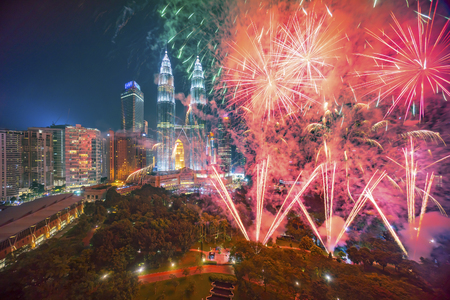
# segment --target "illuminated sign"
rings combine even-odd
[[[140,90],[140,86],[134,81],[129,81],[131,82],[127,82],[125,85],[125,89],[129,89],[134,87]]]

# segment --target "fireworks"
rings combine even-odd
[[[393,102],[386,114],[391,114],[400,102],[404,101],[406,107],[405,120],[411,108],[415,115],[415,102],[419,101],[419,120],[424,116],[427,97],[430,91],[436,95],[441,90],[443,97],[450,96],[450,91],[448,90],[450,71],[450,31],[448,31],[449,19],[438,33],[434,32],[433,26],[436,22],[435,18],[438,1],[436,1],[433,9],[433,3],[430,3],[429,15],[422,14],[419,6],[417,14],[417,29],[410,26],[403,27],[393,13],[392,18],[395,25],[391,25],[395,35],[389,36],[384,30],[379,34],[367,29],[368,34],[381,43],[387,51],[383,53],[375,53],[370,55],[358,54],[375,60],[376,68],[365,72],[360,75],[367,75],[371,78],[366,82],[357,86],[369,88],[370,92],[378,94],[377,103],[393,95]]]
[[[335,26],[331,26],[331,22],[326,26],[326,19],[328,15],[324,14],[320,17],[313,12],[304,17],[300,18],[296,15],[290,21],[287,25],[282,26],[281,31],[281,35],[277,42],[278,46],[283,50],[283,58],[279,63],[286,75],[298,78],[303,78],[313,85],[317,94],[318,91],[318,82],[326,78],[324,72],[330,70],[334,67],[332,63],[335,59],[339,50],[341,49],[340,42],[343,38],[338,33]]]
[[[263,160],[260,164],[257,165],[257,202],[256,225],[256,240],[258,243],[260,232],[261,226],[262,216],[264,205],[264,198],[266,187],[267,176],[270,156],[267,160]]]
[[[318,94],[320,89],[319,82],[325,78],[324,72],[330,70],[334,67],[330,62],[339,48],[338,43],[342,40],[336,31],[325,25],[326,15],[319,17],[313,12],[305,18],[301,18],[296,14],[285,24],[277,22],[271,14],[265,26],[258,27],[255,23],[251,23],[246,33],[246,43],[239,44],[235,42],[229,45],[235,54],[230,55],[226,64],[226,73],[223,81],[228,91],[229,106],[236,106],[244,107],[254,115],[268,119],[306,109],[311,103],[320,103],[311,95],[311,90]]]
[[[232,215],[236,223],[240,229],[242,233],[247,240],[250,240],[247,234],[247,232],[243,224],[235,206],[221,178],[214,166],[212,166],[214,173],[216,183],[215,184],[213,179],[211,181],[214,187],[215,187],[221,198],[226,205],[228,209],[228,210]],[[218,187],[219,185],[220,189]]]

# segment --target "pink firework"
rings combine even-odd
[[[375,93],[379,96],[373,100],[379,102],[393,94],[393,102],[386,115],[392,113],[402,100],[406,107],[405,119],[412,106],[414,114],[415,107],[414,102],[419,101],[419,118],[424,117],[426,96],[431,92],[435,94],[442,92],[443,97],[450,96],[448,88],[450,84],[449,78],[450,72],[450,34],[448,27],[450,20],[447,21],[438,33],[433,30],[438,2],[433,6],[431,1],[429,15],[422,14],[419,6],[417,14],[417,28],[408,27],[404,28],[393,14],[391,15],[395,25],[391,25],[395,35],[390,37],[382,29],[380,34],[367,30],[370,35],[383,44],[390,53],[377,53],[370,55],[358,54],[375,60],[376,68],[362,73],[362,75],[368,75],[371,79],[365,83],[358,85],[358,88],[369,87],[369,94]]]
[[[229,106],[235,106],[240,107],[245,115],[250,115],[264,118],[269,120],[277,116],[289,114],[305,109],[312,103],[319,103],[314,96],[310,96],[311,92],[319,93],[319,81],[325,79],[325,73],[332,68],[331,59],[335,57],[335,51],[340,48],[337,44],[340,40],[338,33],[334,28],[325,25],[325,15],[320,17],[312,13],[305,18],[295,15],[286,23],[278,22],[272,14],[263,26],[258,26],[252,22],[245,31],[246,36],[241,40],[231,43],[232,54],[228,56],[225,66],[225,76],[223,82],[226,87],[228,102]]]

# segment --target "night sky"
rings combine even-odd
[[[156,86],[154,82],[155,75],[158,71],[163,48],[158,40],[162,27],[153,3],[147,3],[144,9],[134,12],[132,18],[122,18],[126,1],[69,1],[47,0],[35,1],[3,1],[0,6],[0,127],[21,130],[34,126],[45,127],[53,124],[79,124],[104,131],[110,129],[117,130],[121,129],[121,114],[120,95],[126,82],[136,80],[144,93],[145,101],[144,119],[149,121],[149,128],[156,128]],[[189,84],[184,74],[175,73],[175,85],[176,93],[189,93]],[[181,119],[185,109],[177,99],[177,114]],[[178,63],[175,58],[171,57],[172,67]]]

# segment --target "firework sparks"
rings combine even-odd
[[[391,225],[382,211],[379,207],[374,198],[373,199],[372,191],[367,189],[366,193],[366,197],[370,200],[377,210],[383,221],[386,227],[394,238],[400,248],[404,253],[408,257],[408,253],[401,242]]]
[[[262,218],[265,190],[266,186],[267,176],[270,156],[269,158],[268,156],[267,160],[263,160],[260,164],[257,165],[257,204],[256,227],[256,240],[258,243],[260,233]]]
[[[273,222],[263,241],[263,244],[266,244],[269,239],[284,219],[295,203],[297,202],[300,206],[316,236],[320,240],[322,244],[324,244],[317,229],[317,227],[314,222],[309,215],[307,210],[300,199],[300,198],[306,190],[319,174],[319,170],[322,168],[319,165],[313,172],[309,178],[304,184],[302,188],[296,195],[285,210],[281,213],[283,207],[290,195],[293,188],[294,188],[295,184],[292,187],[290,191],[284,201],[282,206],[278,212],[276,217]],[[300,174],[295,183],[297,182],[301,174]]]
[[[287,75],[299,78],[305,78],[312,83],[317,93],[317,85],[319,81],[325,79],[324,71],[332,70],[333,66],[330,61],[336,58],[337,51],[342,48],[339,44],[343,39],[337,32],[331,21],[328,26],[325,24],[326,16],[325,14],[320,17],[313,12],[307,16],[300,18],[296,14],[292,19],[288,25],[282,27],[281,31],[282,35],[277,41],[278,46],[284,50],[283,58],[279,63],[285,71]],[[332,14],[326,6],[328,14]]]
[[[416,181],[417,173],[450,157],[449,155],[432,163],[419,170],[418,168],[418,164],[414,162],[414,149],[413,136],[415,135],[410,135],[410,149],[407,148],[403,148],[403,152],[405,160],[405,164],[404,166],[387,156],[387,158],[401,167],[405,169],[406,177],[405,181],[406,185],[407,198],[407,202],[408,222],[413,223],[416,217],[415,208],[415,199]],[[428,196],[424,197],[424,201],[428,201],[428,197],[433,200],[440,210],[442,214],[446,214],[439,202],[430,195],[427,189],[431,188],[431,182],[429,187],[427,184],[422,192]],[[428,180],[428,174],[427,176],[426,183]]]
[[[333,248],[335,248],[338,243],[344,234],[348,226],[352,223],[355,218],[359,213],[364,206],[368,198],[367,192],[373,193],[372,192],[386,175],[385,171],[381,173],[379,177],[376,179],[372,185],[371,184],[378,172],[378,169],[372,176],[369,181],[366,185],[363,191],[360,196],[357,200],[345,222],[343,227],[340,232],[335,241]]]
[[[449,19],[436,36],[433,29],[438,1],[437,0],[433,8],[433,2],[430,6],[429,16],[424,21],[424,16],[418,7],[416,32],[412,27],[403,28],[393,13],[392,18],[395,25],[391,25],[395,35],[391,37],[383,31],[379,35],[367,29],[369,34],[385,46],[391,52],[396,54],[375,53],[371,55],[357,54],[373,59],[376,63],[376,69],[364,72],[363,75],[368,75],[371,79],[365,83],[359,85],[358,88],[367,87],[371,91],[367,94],[378,92],[377,103],[391,95],[396,95],[391,106],[387,111],[387,115],[391,114],[403,99],[406,107],[405,120],[411,107],[414,113],[415,101],[419,100],[419,118],[424,117],[425,107],[425,96],[431,90],[435,95],[440,88],[444,97],[450,95],[450,91],[448,90],[450,70],[450,33],[448,29]]]
[[[236,54],[229,55],[224,82],[231,92],[225,97],[229,99],[229,106],[237,105],[239,107],[244,107],[254,115],[269,119],[278,115],[282,116],[301,109],[300,101],[308,103],[317,101],[307,96],[303,89],[313,87],[312,83],[307,81],[304,77],[292,72],[300,72],[296,69],[286,70],[286,57],[285,50],[286,46],[282,46],[286,41],[287,37],[281,35],[277,29],[277,25],[271,16],[267,28],[257,28],[256,24],[252,23],[246,33],[248,42],[246,47],[236,43],[230,45]]]
[[[214,180],[211,180],[211,182],[219,194],[221,198],[226,205],[229,211],[233,217],[236,223],[247,240],[250,240],[243,224],[235,206],[226,188],[217,171],[214,166],[212,166],[213,172],[214,170],[214,175],[218,185],[220,186],[220,190],[214,182]]]
[[[332,171],[331,181],[330,183],[328,172],[328,163],[324,163],[321,168],[322,172],[322,176],[324,193],[325,218],[325,222],[327,234],[327,245],[330,246],[331,242],[332,219],[333,213],[333,204],[334,188],[336,168],[336,163],[332,163]],[[331,190],[330,188],[331,185]]]
[[[432,183],[434,179],[434,174],[433,172],[428,180],[428,174],[427,172],[425,183],[425,185],[423,197],[421,210],[420,215],[419,222],[416,239],[418,239],[420,234],[421,224],[422,226],[423,217],[426,211],[426,208],[428,203],[428,199],[430,194]]]

